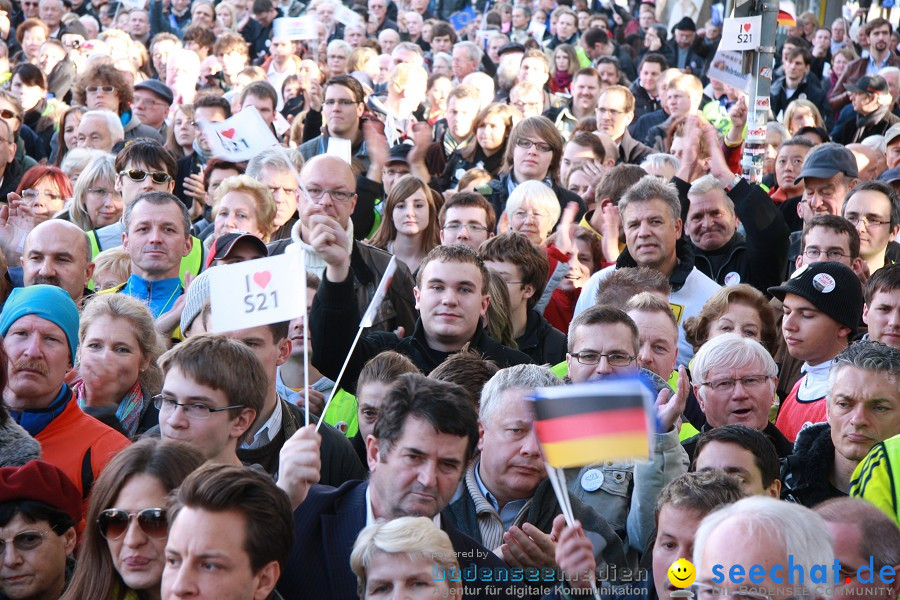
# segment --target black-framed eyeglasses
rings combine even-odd
[[[157,184],[164,184],[170,181],[172,178],[168,173],[157,171],[148,172],[138,169],[129,169],[119,173],[120,176],[126,176],[134,182],[141,182],[145,180],[147,176],[150,176],[153,182]]]
[[[109,94],[113,93],[117,91],[115,86],[109,85],[104,85],[100,86],[95,85],[91,86],[87,86],[85,89],[87,93],[95,93],[99,91]]]
[[[168,532],[168,523],[166,509],[162,508],[149,508],[133,513],[129,513],[121,509],[111,508],[100,512],[97,523],[100,534],[107,540],[116,540],[122,538],[126,533],[132,518],[136,518],[140,529],[148,536],[155,539],[165,539]]]
[[[311,199],[316,200],[320,200],[324,198],[325,194],[329,195],[333,201],[340,203],[345,203],[351,201],[356,194],[355,192],[350,192],[338,190],[331,190],[314,187],[308,187],[307,191]]]
[[[569,355],[573,357],[580,363],[586,365],[596,365],[600,363],[605,356],[610,366],[617,367],[624,367],[629,365],[635,360],[635,356],[615,352],[607,354],[590,351],[575,353]]]
[[[21,552],[26,552],[36,549],[41,546],[45,538],[52,530],[40,531],[29,530],[21,532],[11,538],[5,539],[0,539],[0,557],[5,555],[7,544],[11,543],[15,549]]]
[[[516,146],[523,149],[529,149],[534,146],[538,151],[546,153],[552,151],[552,147],[550,144],[542,142],[535,142],[531,140],[523,138],[519,138],[516,142]]]
[[[814,260],[818,259],[823,253],[829,261],[838,261],[849,255],[840,250],[835,249],[831,250],[823,250],[813,247],[811,247],[804,250],[804,255],[808,258]]]
[[[201,403],[180,403],[174,398],[160,394],[153,397],[154,406],[162,413],[168,413],[173,412],[180,406],[186,418],[194,420],[203,420],[208,419],[211,413],[216,413],[225,411],[246,408],[242,405],[235,405],[223,407],[210,407]]]
[[[769,375],[754,375],[737,378],[726,378],[700,383],[699,385],[708,387],[718,393],[729,393],[733,392],[738,382],[747,390],[758,388],[769,380]]]

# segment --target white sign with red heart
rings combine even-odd
[[[762,17],[759,15],[749,17],[725,19],[722,31],[722,35],[718,50],[731,51],[750,51],[757,50],[760,46],[761,21]]]
[[[213,267],[209,274],[210,296],[212,315],[212,332],[222,332],[255,327],[295,319],[306,311],[305,269],[303,252],[289,252],[285,254],[228,265]]]

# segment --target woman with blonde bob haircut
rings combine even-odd
[[[508,198],[505,209],[500,219],[499,229],[502,234],[511,231],[517,231],[526,235],[532,243],[540,246],[545,241],[553,227],[560,218],[561,210],[557,197],[553,190],[542,181],[526,181],[515,188]]]
[[[231,176],[223,181],[215,192],[213,211],[214,219],[214,233],[211,237],[213,241],[222,235],[236,230],[252,234],[267,242],[275,229],[276,205],[270,190],[254,179],[246,175]]]
[[[450,581],[450,576],[440,577],[439,572],[449,575],[448,571],[458,571],[460,567],[450,537],[426,517],[401,517],[390,521],[379,520],[362,530],[357,538],[350,557],[351,567],[358,580],[358,596],[364,600],[374,597],[377,589],[390,589],[394,594],[421,598],[462,596],[461,581]]]
[[[371,241],[372,245],[391,253],[406,264],[410,271],[414,273],[423,259],[432,249],[440,244],[440,229],[438,223],[438,212],[432,190],[423,181],[412,175],[405,175],[396,182],[387,196],[382,223]]]
[[[692,344],[695,352],[711,338],[727,333],[733,333],[759,341],[768,352],[774,355],[777,338],[776,321],[774,311],[763,294],[748,284],[738,284],[721,288],[707,300],[699,314],[686,320],[683,326],[687,341]]]
[[[122,215],[124,207],[121,193],[115,190],[116,173],[115,168],[115,157],[111,155],[103,155],[91,162],[81,173],[76,182],[70,212],[71,221],[84,230],[89,231],[118,222]]]
[[[801,128],[809,126],[828,130],[825,125],[824,120],[818,107],[812,102],[806,99],[798,99],[791,101],[785,109],[782,122],[792,136],[796,134]]]

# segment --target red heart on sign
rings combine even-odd
[[[751,24],[750,23],[746,23],[743,25],[743,29],[748,32],[751,28]]]
[[[261,272],[254,273],[253,278],[254,281],[260,288],[265,289],[271,280],[271,273],[268,271],[263,271]]]
[[[231,129],[223,130],[221,134],[228,138],[232,139],[235,133],[235,129]]]

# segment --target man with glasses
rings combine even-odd
[[[772,442],[779,457],[783,458],[792,452],[792,445],[778,429],[768,421],[768,415],[775,398],[775,390],[778,382],[777,365],[767,350],[755,340],[734,334],[724,334],[712,338],[701,347],[692,363],[691,375],[694,394],[706,418],[706,423],[701,429],[701,433],[725,425],[744,425],[761,432]],[[693,460],[700,435],[684,440],[683,446]]]
[[[653,153],[653,149],[632,138],[626,127],[634,120],[634,110],[635,102],[634,97],[630,90],[624,86],[617,85],[605,88],[598,97],[596,113],[598,130],[610,136],[619,148],[619,163],[640,164],[649,155]]]
[[[871,274],[886,265],[900,261],[900,244],[892,241],[900,231],[900,199],[890,185],[877,181],[866,181],[854,187],[844,201],[841,211],[842,216],[855,226],[860,235],[860,255],[866,263]]]
[[[306,269],[321,277],[326,268],[329,257],[322,254],[320,250],[324,235],[332,244],[338,238],[346,240],[344,249],[349,259],[350,275],[347,279],[349,297],[354,299],[360,315],[364,314],[391,259],[390,254],[354,240],[354,226],[351,217],[357,201],[356,180],[349,165],[336,156],[324,155],[315,157],[304,165],[300,175],[309,197],[301,192],[299,200],[300,219],[291,231],[291,240],[306,256]],[[412,292],[414,284],[411,274],[405,265],[399,262],[386,296],[376,315],[371,331],[392,331],[402,326],[406,333],[411,333],[417,319]],[[289,244],[288,239],[271,244],[270,254],[282,253]]]
[[[33,460],[22,466],[8,466],[0,468],[0,597],[9,600],[58,600],[65,590],[74,562],[73,557],[76,544],[76,527],[82,519],[81,497],[77,489],[60,469],[44,461]]]
[[[783,318],[781,327],[788,353],[795,359],[804,361],[804,375],[793,387],[781,404],[776,422],[779,429],[792,443],[803,428],[827,420],[825,399],[829,384],[829,375],[836,356],[847,347],[849,340],[855,334],[863,312],[863,293],[858,279],[851,269],[839,263],[826,261],[813,263],[800,269],[782,286],[769,288],[768,292],[783,302]]]
[[[509,104],[521,112],[523,118],[541,116],[544,105],[544,98],[542,89],[530,81],[520,81],[511,88],[509,94]]]
[[[845,496],[849,493],[852,474],[874,445],[900,433],[900,350],[877,342],[858,341],[836,356],[827,384],[825,404],[827,422],[812,425],[800,433],[791,456],[783,463],[781,477],[783,482],[782,498],[811,507],[831,498]]]
[[[527,354],[537,364],[555,365],[565,360],[566,348],[566,336],[551,325],[535,307],[540,299],[549,275],[549,264],[546,254],[521,233],[509,232],[492,238],[479,247],[479,256],[484,260],[487,267],[498,274],[506,284],[510,300],[509,320],[518,349]]]
[[[856,184],[859,176],[856,160],[852,152],[840,144],[826,143],[813,148],[806,156],[802,170],[795,180],[795,184],[803,184],[803,195],[798,206],[798,214],[806,225],[814,216],[823,214],[840,215],[842,201]],[[800,254],[801,232],[793,232],[790,236],[790,245],[788,253],[788,265],[792,265]]]
[[[336,75],[324,83],[324,98],[321,108],[326,127],[325,132],[300,145],[298,150],[307,162],[315,156],[327,153],[330,137],[350,141],[353,166],[358,174],[368,172],[370,164],[368,152],[368,146],[363,137],[361,120],[365,110],[365,92],[361,84],[350,75]],[[314,126],[311,115],[307,115],[306,126]]]
[[[34,285],[29,287],[14,289],[7,300],[0,318],[0,334],[6,358],[7,385],[3,393],[3,403],[13,419],[41,444],[43,459],[61,469],[76,486],[85,510],[93,483],[111,458],[130,443],[127,438],[83,412],[78,405],[72,390],[65,381],[66,375],[73,366],[78,344],[79,313],[74,301],[64,289],[48,285]]]
[[[15,131],[5,119],[0,118],[0,197],[7,198],[9,193],[14,192],[17,188],[24,173],[21,162],[16,160],[17,151],[18,147],[16,143]]]
[[[149,79],[134,85],[134,100],[132,106],[133,111],[143,124],[156,129],[164,139],[167,132],[166,119],[169,109],[174,101],[174,96],[172,90],[162,82],[154,79]]]
[[[264,406],[267,387],[267,378],[262,365],[250,349],[243,343],[220,336],[204,334],[192,337],[172,348],[159,359],[164,379],[161,393],[154,398],[155,405],[159,410],[159,428],[162,440],[176,440],[195,446],[209,463],[242,466],[236,452],[240,442],[250,435],[250,430]]]
[[[496,221],[494,210],[481,194],[473,192],[460,192],[455,194],[442,205],[439,215],[439,223],[441,227],[440,238],[443,245],[462,244],[468,246],[477,252],[482,242],[494,236]]]
[[[661,489],[670,481],[687,472],[689,460],[678,440],[678,429],[673,426],[683,410],[687,394],[687,374],[677,394],[673,394],[663,379],[640,367],[636,359],[640,349],[639,334],[636,324],[624,311],[609,305],[596,305],[586,310],[573,319],[569,328],[566,360],[569,380],[573,383],[582,383],[610,376],[643,373],[659,392],[657,411],[662,433],[654,433],[654,449],[650,462],[637,463],[626,461],[589,465],[566,473],[570,494],[601,513],[626,543],[626,550],[643,551],[650,539],[653,529],[652,507]]]
[[[144,192],[156,191],[171,194],[174,185],[173,178],[176,171],[176,164],[172,154],[159,144],[150,140],[136,140],[131,142],[116,156],[115,167],[116,173],[115,190],[121,194],[124,206],[128,207]],[[105,227],[87,232],[91,243],[92,258],[104,250],[122,245],[123,236],[126,232],[125,225],[120,221]],[[190,252],[182,262],[182,267],[179,272],[183,278],[187,272],[194,276],[199,274],[205,261],[203,244],[196,237],[192,237]],[[176,318],[171,324],[173,329],[178,322]]]

